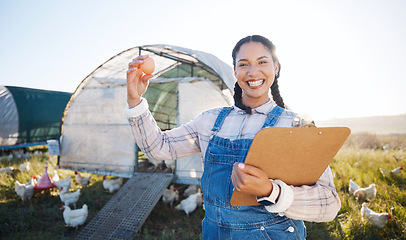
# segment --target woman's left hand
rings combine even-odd
[[[259,168],[250,165],[246,165],[242,163],[234,163],[231,178],[234,188],[238,191],[254,195],[260,197],[269,196],[272,191],[273,186],[269,180],[267,175],[264,171]]]

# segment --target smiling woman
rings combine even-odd
[[[281,67],[275,53],[275,48],[271,41],[259,35],[253,35],[241,39],[234,48],[233,53],[234,73],[236,78],[234,98],[235,106],[218,107],[206,110],[189,122],[167,131],[161,131],[149,109],[148,101],[143,96],[147,90],[151,75],[146,75],[138,70],[146,56],[138,56],[130,62],[127,74],[127,104],[125,112],[137,144],[149,160],[174,160],[200,153],[202,156],[203,174],[200,180],[205,206],[205,218],[202,225],[204,239],[265,239],[305,239],[305,229],[303,220],[325,222],[333,220],[340,208],[340,200],[335,189],[331,170],[328,166],[318,181],[313,186],[291,186],[278,179],[269,179],[267,174],[261,169],[252,165],[244,164],[246,155],[256,134],[262,129],[268,127],[295,127],[298,114],[284,108],[284,104],[279,92],[277,81]],[[259,205],[249,206],[231,206],[230,201],[233,190],[256,196]],[[272,93],[273,101],[268,95]]]
[[[236,105],[243,109],[250,114],[252,108],[260,106],[269,100],[268,94],[269,88],[271,88],[274,101],[281,107],[285,107],[282,97],[280,95],[277,80],[279,78],[280,64],[275,53],[275,47],[271,41],[259,35],[253,35],[242,39],[237,43],[232,53],[233,59],[234,70],[237,81],[234,88],[235,93],[234,98]],[[244,92],[243,96],[240,95]]]

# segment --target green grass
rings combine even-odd
[[[31,168],[29,172],[16,172],[10,175],[4,173],[0,173],[0,239],[73,239],[77,233],[75,228],[66,228],[63,218],[61,207],[62,202],[59,197],[59,191],[55,189],[38,191],[35,191],[34,195],[31,200],[24,202],[18,196],[15,192],[14,187],[15,179],[22,183],[27,183],[32,175],[43,175],[45,164],[48,161],[48,174],[52,175],[56,165],[56,158],[52,156],[49,160],[39,156],[30,158]],[[90,184],[82,188],[80,197],[77,203],[77,207],[81,208],[84,203],[88,204],[89,212],[87,222],[94,217],[97,213],[108,201],[113,195],[104,191],[102,184],[102,176],[98,175],[93,175]],[[74,172],[69,170],[64,170],[58,169],[58,174],[61,179],[71,176],[72,180],[70,191],[77,190],[79,186],[74,179]],[[0,164],[0,168],[11,166],[18,168],[19,164],[23,162],[14,159],[12,164],[3,160]],[[87,172],[82,174],[86,176]]]
[[[334,176],[336,187],[342,203],[341,209],[334,221],[326,223],[314,223],[306,222],[308,239],[406,239],[406,170],[397,175],[396,174],[382,175],[378,168],[390,170],[400,166],[406,167],[406,136],[378,136],[365,134],[351,136],[332,162],[331,166]],[[31,170],[27,173],[20,172],[9,175],[0,172],[0,239],[73,239],[77,233],[75,229],[66,228],[60,208],[61,202],[57,190],[37,191],[32,199],[23,203],[14,191],[14,184],[15,180],[26,183],[33,174],[43,174],[46,159],[39,157],[30,158]],[[201,222],[204,216],[204,210],[199,208],[188,217],[182,212],[173,211],[160,200],[141,228],[136,237],[138,239],[201,239]],[[377,184],[377,196],[367,203],[369,208],[377,212],[391,212],[392,218],[384,228],[379,229],[361,221],[360,210],[362,202],[348,193],[348,187],[349,179],[353,179],[358,185],[365,187],[372,183]],[[102,175],[93,175],[90,185],[83,188],[78,203],[80,208],[85,202],[89,207],[88,223],[113,195],[105,192],[102,186]],[[73,179],[70,191],[75,190],[79,187],[75,181],[73,171],[57,169],[62,179],[70,175]],[[14,160],[12,164],[6,160],[0,161],[0,167],[12,166],[17,168],[21,161]],[[56,158],[51,158],[48,162],[48,173],[52,174],[56,164]],[[393,156],[404,157],[397,162]]]

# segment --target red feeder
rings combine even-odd
[[[47,164],[45,167],[45,170],[43,174],[39,180],[37,184],[34,188],[34,189],[39,190],[43,190],[55,187],[55,186],[51,181],[49,176],[47,172]]]

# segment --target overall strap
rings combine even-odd
[[[219,131],[222,126],[224,121],[226,117],[229,113],[231,111],[232,107],[223,107],[223,108],[219,114],[212,129],[212,131]]]
[[[276,123],[278,120],[280,116],[284,111],[284,109],[278,106],[275,106],[270,113],[269,113],[267,118],[262,128],[269,127],[273,127]]]

